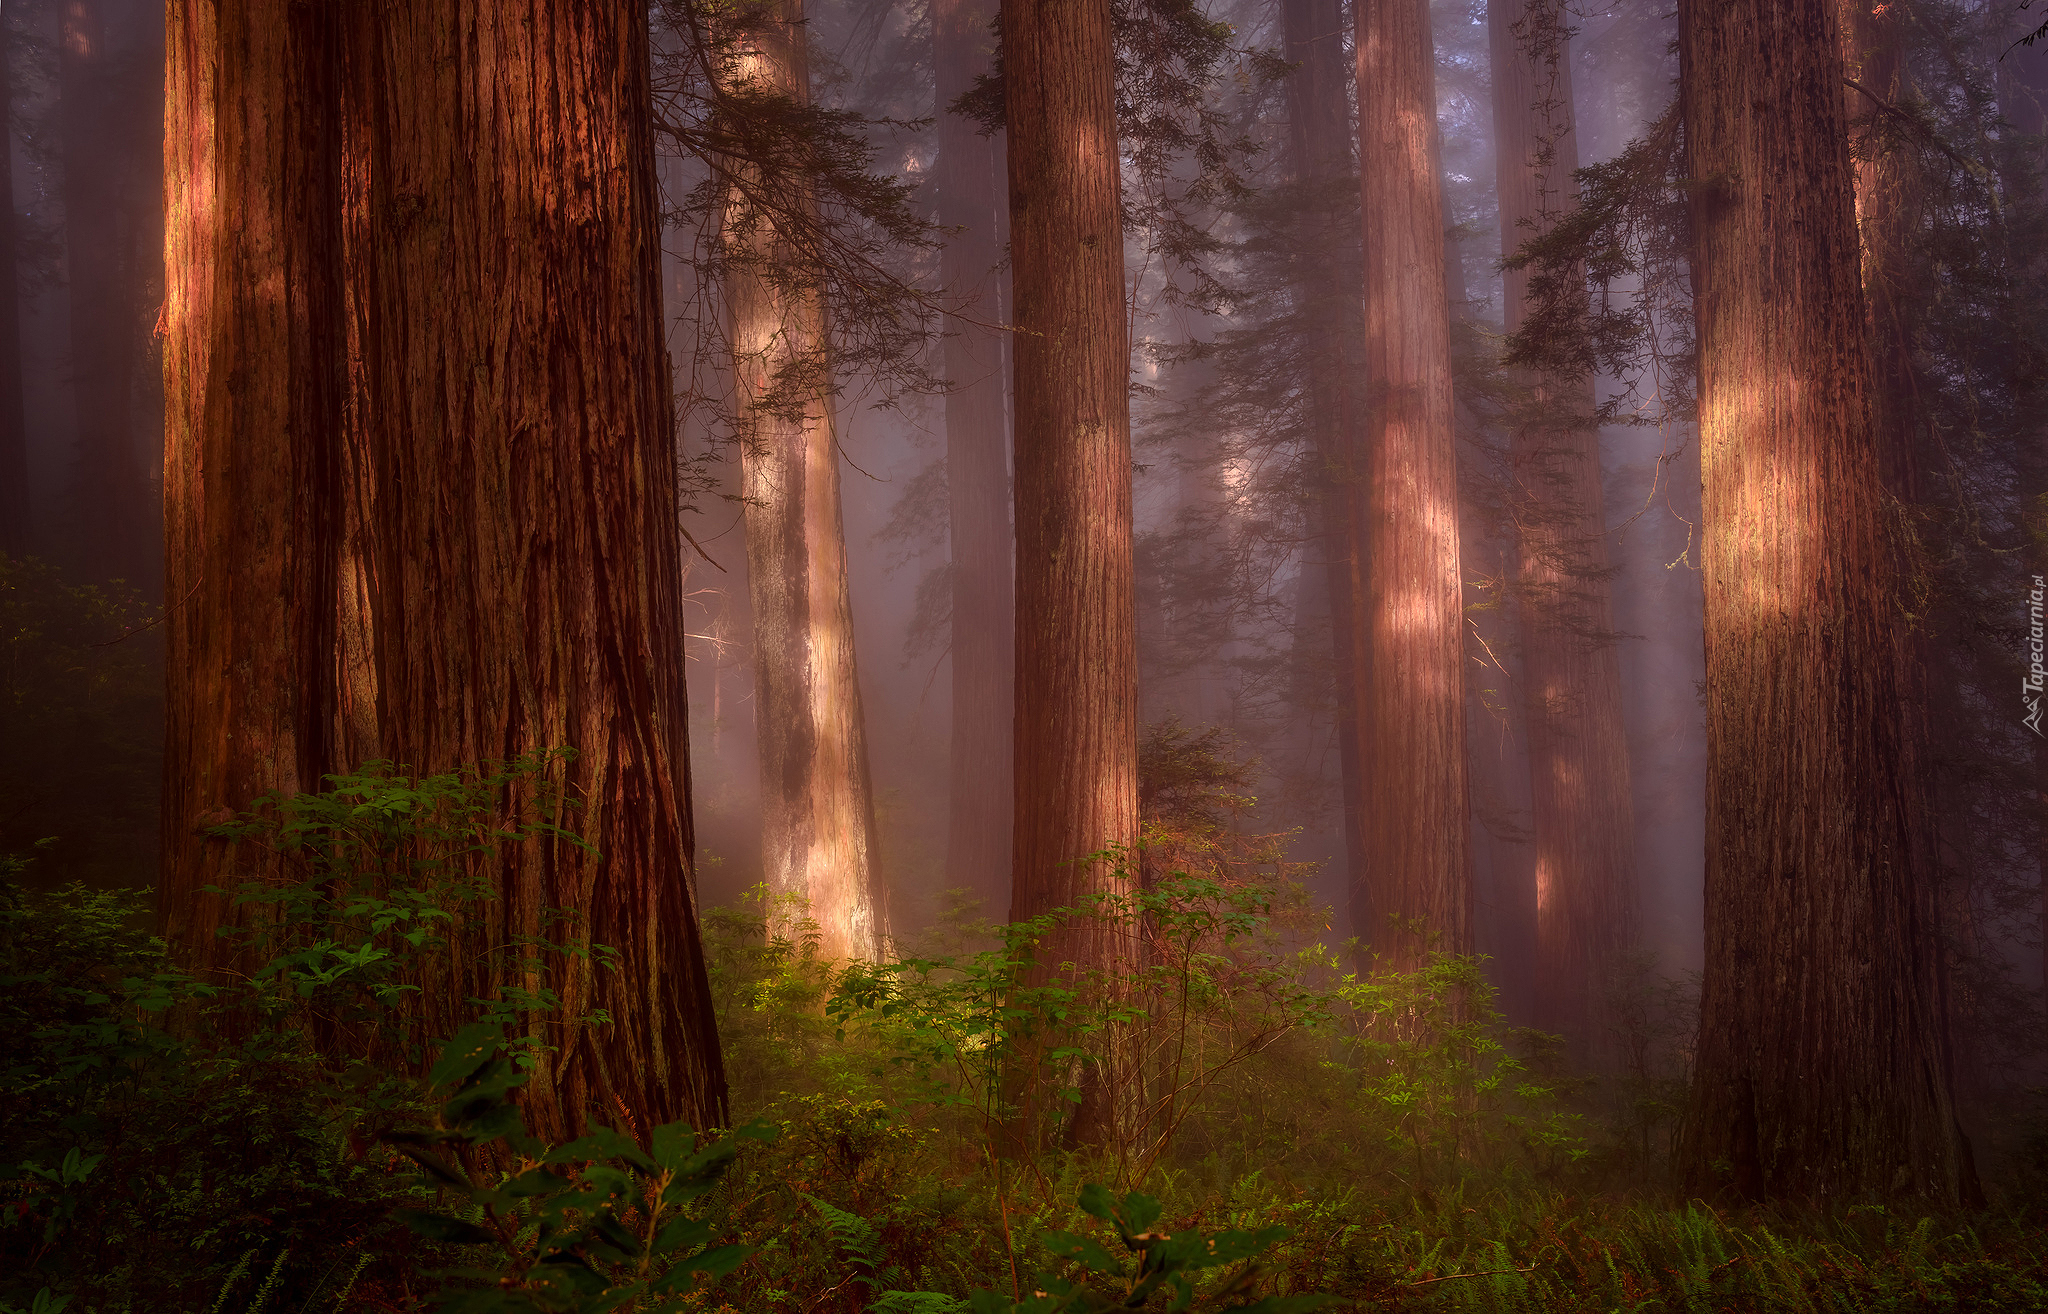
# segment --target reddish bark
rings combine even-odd
[[[332,18],[312,9],[254,8],[227,0],[174,0],[167,10],[165,396],[165,521],[168,701],[159,922],[174,951],[203,975],[227,967],[215,929],[238,918],[226,899],[202,891],[259,876],[260,853],[201,837],[199,827],[226,820],[266,791],[312,789],[332,766],[327,733],[332,702],[332,580],[342,396],[339,191],[340,129],[333,110],[340,47]]]
[[[1125,313],[1119,167],[1109,3],[1020,0],[1002,7],[1015,319],[1016,585],[1015,833],[1012,917],[1027,918],[1113,886],[1107,866],[1086,862],[1091,854],[1137,840],[1137,704],[1128,393],[1128,333]],[[1119,960],[1128,948],[1098,923],[1074,927],[1041,950],[1044,961],[1104,966]]]
[[[1565,1035],[1574,1053],[1600,1067],[1612,1060],[1604,997],[1635,940],[1635,883],[1632,794],[1612,612],[1593,378],[1525,374],[1518,380],[1531,396],[1510,430],[1511,509],[1519,535],[1516,595],[1521,639],[1535,866],[1535,1025]],[[1488,8],[1500,221],[1504,257],[1553,225],[1572,204],[1577,158],[1566,13],[1559,0],[1495,0]],[[1504,272],[1504,329],[1515,333],[1526,318],[1529,270]]]
[[[62,9],[57,58],[63,140],[64,237],[70,329],[69,373],[77,427],[77,466],[72,483],[81,567],[92,578],[118,577],[153,588],[157,557],[151,535],[151,480],[133,429],[134,386],[148,326],[141,304],[146,238],[142,225],[150,196],[136,194],[128,175],[134,170],[124,112],[134,98],[121,92],[122,73],[109,59],[104,0],[72,0]]]
[[[1901,708],[1900,574],[1868,411],[1869,382],[1839,43],[1829,0],[1681,0],[1681,77],[1695,250],[1692,264],[1699,349],[1709,766],[1705,974],[1692,1106],[1679,1156],[1689,1191],[1829,1201],[1905,1195],[1955,1202],[1972,1188],[1968,1157],[1952,1114],[1932,872],[1923,840],[1926,818],[1910,782],[1911,725]]]
[[[559,843],[510,845],[499,856],[492,945],[542,933],[550,910],[576,910],[570,938],[616,948],[617,970],[568,969],[559,1007],[531,1024],[552,1055],[525,1090],[529,1121],[544,1136],[570,1133],[592,1112],[624,1111],[638,1127],[685,1117],[701,1128],[724,1121],[724,1088],[689,883],[692,843],[682,663],[673,425],[663,340],[646,9],[574,0],[427,3],[353,11],[351,185],[358,188],[349,253],[357,370],[352,412],[370,489],[364,561],[382,749],[423,772],[566,745],[580,754],[555,781],[581,808],[567,820],[602,856]],[[469,995],[517,982],[460,982]]]
[[[788,275],[800,257],[776,230],[772,216],[755,211],[736,186],[724,215],[725,240],[740,250],[725,279],[737,387],[750,598],[754,624],[756,729],[761,763],[764,873],[771,890],[803,895],[820,930],[820,951],[831,957],[880,958],[887,940],[887,902],[876,859],[875,824],[849,595],[830,356],[821,291],[813,280]],[[810,98],[800,0],[782,0],[751,15],[738,76],[801,102]]]
[[[0,203],[0,280],[0,551],[19,556],[30,550],[27,447],[20,341],[20,303],[18,256],[12,170],[13,138],[11,43],[4,28],[0,28]]]
[[[994,5],[980,0],[941,0],[932,10],[938,148],[934,182],[937,223],[953,230],[942,253],[940,277],[959,312],[945,316],[945,413],[951,580],[952,717],[946,882],[982,894],[991,910],[1001,908],[1009,887],[1013,815],[1012,733],[1015,619],[1007,432],[1008,342],[997,326],[1008,308],[1003,256],[1006,169],[1002,138],[947,108],[992,65]]]
[[[1354,211],[1339,191],[1354,172],[1340,0],[1286,0],[1282,7],[1284,55],[1295,68],[1287,83],[1291,171],[1305,203],[1299,233],[1301,267],[1295,291],[1316,329],[1307,364],[1309,437],[1319,466],[1315,483],[1317,530],[1304,568],[1318,572],[1331,630],[1342,812],[1349,888],[1363,881],[1364,848],[1360,827],[1363,786],[1358,714],[1360,669],[1356,630],[1365,576],[1362,513],[1363,407],[1351,344],[1360,336],[1359,304],[1342,279],[1330,279],[1312,252],[1356,250],[1360,236]]]
[[[1354,618],[1354,652],[1359,659],[1364,882],[1352,890],[1352,924],[1390,967],[1413,968],[1430,948],[1462,953],[1470,949],[1471,901],[1464,704],[1462,586],[1459,570],[1456,459],[1444,277],[1444,226],[1435,114],[1433,42],[1425,0],[1356,0],[1357,88],[1363,209],[1367,423],[1363,465],[1365,552],[1361,609]]]

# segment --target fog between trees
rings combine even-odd
[[[13,664],[5,848],[60,832],[43,875],[159,887],[165,935],[203,965],[232,909],[201,893],[231,859],[193,827],[379,756],[435,771],[567,745],[576,763],[551,768],[603,857],[537,847],[498,869],[507,936],[572,906],[627,963],[581,986],[641,1040],[621,1051],[578,1031],[536,1107],[567,1131],[579,1100],[710,1120],[725,1098],[697,943],[700,913],[766,890],[804,899],[827,957],[886,957],[966,899],[998,922],[1145,885],[1158,871],[1089,861],[1162,820],[1163,771],[1210,770],[1235,832],[1280,837],[1281,869],[1369,963],[1414,969],[1431,950],[1485,955],[1510,1020],[1562,1035],[1572,1064],[1616,1072],[1654,981],[1704,992],[1680,1176],[1704,1195],[1976,1198],[1966,1134],[1996,1142],[1988,1107],[2039,1075],[2044,1012],[2043,749],[2023,722],[2030,586],[2044,559],[2044,121],[2048,60],[2011,5],[1350,0],[987,4],[535,5],[539,35],[474,4],[273,19],[217,4],[83,0],[7,7],[14,337],[0,331],[0,532],[15,628],[65,655]],[[1041,966],[1122,962],[1133,944],[1078,923],[1041,947]]]

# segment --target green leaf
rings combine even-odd
[[[649,1288],[654,1294],[671,1295],[689,1290],[698,1274],[714,1278],[723,1277],[734,1270],[756,1251],[757,1247],[742,1245],[726,1245],[705,1250],[677,1262]]]
[[[1078,1262],[1090,1271],[1101,1275],[1113,1275],[1121,1272],[1122,1263],[1093,1238],[1063,1231],[1047,1231],[1042,1237],[1051,1253],[1060,1258]]]
[[[420,1235],[431,1240],[459,1244],[493,1244],[499,1239],[490,1231],[463,1220],[421,1210],[402,1209],[393,1211],[393,1216]]]
[[[688,1246],[701,1246],[711,1238],[713,1231],[711,1224],[704,1220],[685,1217],[677,1217],[664,1224],[656,1236],[652,1246],[653,1253],[662,1256]]]
[[[435,1088],[452,1086],[467,1079],[493,1057],[502,1045],[502,1033],[497,1027],[484,1023],[474,1023],[461,1029],[447,1045],[430,1072],[429,1081]]]
[[[689,1158],[695,1147],[695,1130],[687,1123],[678,1121],[661,1125],[653,1129],[650,1140],[652,1158],[662,1169],[677,1170]]]

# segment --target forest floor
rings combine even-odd
[[[1415,973],[1372,971],[1311,941],[1326,921],[1283,881],[1251,879],[1229,860],[1087,911],[1147,940],[1142,961],[1121,974],[1041,982],[1023,967],[1049,923],[995,928],[952,914],[884,964],[825,962],[801,902],[760,893],[702,919],[735,1130],[705,1141],[677,1125],[551,1147],[523,1136],[516,1091],[541,1061],[518,1043],[557,1002],[548,973],[571,962],[562,945],[521,945],[531,988],[477,1006],[458,1043],[419,1033],[407,1000],[448,946],[407,928],[458,922],[490,896],[461,875],[468,837],[419,828],[399,837],[417,888],[316,875],[246,896],[269,910],[246,946],[260,966],[246,981],[205,988],[168,965],[135,893],[35,889],[18,860],[0,860],[0,1313],[697,1310],[757,1314],[1067,1314],[1108,1309],[1596,1311],[2048,1311],[2048,1126],[2037,1092],[2014,1091],[1977,1149],[1994,1204],[1973,1212],[1930,1211],[1909,1200],[1738,1208],[1685,1199],[1669,1184],[1669,1148],[1686,1091],[1687,993],[1649,976],[1631,985],[1629,1072],[1596,1081],[1570,1072],[1556,1039],[1507,1025],[1480,960],[1440,954]],[[348,789],[401,791],[422,816],[480,786],[360,779]],[[299,816],[361,817],[361,807],[309,807]]]

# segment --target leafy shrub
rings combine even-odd
[[[163,707],[162,643],[150,608],[136,590],[120,582],[78,585],[45,561],[0,553],[0,853],[23,853],[45,837],[58,837],[43,849],[35,871],[17,877],[40,882],[83,881],[98,887],[150,881],[155,870]]]
[[[556,909],[542,932],[571,931],[562,938],[502,930],[490,916],[497,894],[488,859],[502,846],[535,842],[590,846],[555,822],[563,806],[547,775],[552,764],[574,754],[553,750],[528,753],[497,769],[471,768],[422,777],[382,760],[326,779],[326,790],[260,798],[251,810],[208,831],[239,845],[268,849],[278,860],[257,865],[265,876],[241,882],[232,893],[241,918],[220,929],[254,968],[249,990],[234,993],[230,1002],[262,1009],[267,1025],[306,1029],[328,1053],[379,1058],[417,1071],[433,1044],[475,1017],[531,1035],[526,1015],[559,1006],[552,983],[569,960],[593,956],[606,966],[616,957],[608,947],[583,943],[573,933],[574,912]],[[504,816],[507,799],[525,799],[519,815]]]
[[[398,1214],[414,1231],[434,1242],[496,1251],[494,1264],[446,1270],[437,1305],[460,1314],[522,1314],[679,1309],[698,1276],[728,1273],[751,1252],[745,1245],[714,1245],[713,1225],[692,1214],[690,1206],[710,1191],[746,1141],[772,1138],[774,1129],[755,1123],[701,1146],[693,1129],[679,1122],[652,1128],[645,1149],[631,1138],[601,1125],[568,1145],[545,1146],[527,1133],[512,1094],[526,1079],[494,1023],[471,1023],[446,1047],[429,1080],[444,1097],[433,1130],[388,1132],[382,1137],[426,1170],[426,1182],[464,1202],[460,1213],[409,1208]],[[459,1153],[452,1161],[436,1151],[445,1145]]]

